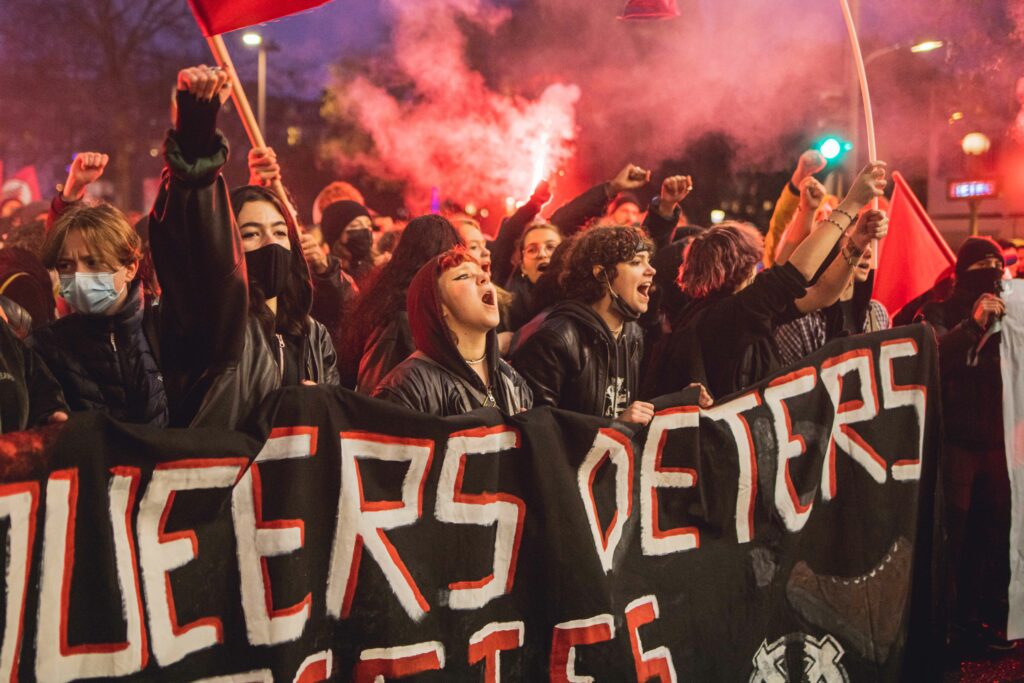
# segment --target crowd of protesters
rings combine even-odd
[[[163,180],[151,214],[134,221],[109,204],[84,200],[87,186],[101,176],[108,160],[102,153],[79,154],[47,211],[8,222],[0,256],[0,363],[17,388],[0,405],[3,432],[66,420],[70,411],[101,410],[120,420],[147,425],[241,427],[266,395],[281,387],[303,384],[339,385],[417,411],[448,417],[488,406],[509,415],[546,405],[642,426],[654,417],[653,398],[695,387],[702,407],[741,391],[807,356],[832,339],[889,328],[890,312],[872,298],[872,247],[889,229],[886,214],[870,207],[886,188],[886,164],[873,161],[856,176],[844,198],[830,197],[813,175],[826,165],[820,154],[806,151],[780,196],[765,237],[756,226],[731,220],[708,228],[687,224],[680,205],[694,185],[690,176],[667,177],[648,207],[633,195],[651,181],[650,173],[632,165],[545,215],[552,193],[545,182],[488,240],[470,215],[424,215],[381,231],[355,187],[334,182],[317,197],[312,226],[300,226],[287,198],[270,189],[281,173],[272,149],[249,151],[250,184],[231,189],[221,172],[230,148],[216,125],[227,74],[201,65],[179,73],[175,126],[165,139]],[[998,292],[1012,250],[986,238],[969,238],[959,250],[955,271],[893,319],[899,322],[926,319],[938,333],[948,447],[946,452],[959,625],[977,631],[1005,619],[1007,567],[981,558],[1006,558],[1010,495],[1003,452],[997,322],[1004,310]]]

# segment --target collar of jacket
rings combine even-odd
[[[622,331],[617,339],[604,320],[591,306],[578,300],[568,300],[560,303],[553,308],[548,317],[564,317],[572,319],[578,322],[598,338],[603,340],[610,346],[614,346],[618,343],[632,338],[638,328],[637,323],[632,321],[624,321]]]

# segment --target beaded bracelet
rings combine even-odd
[[[839,213],[845,216],[850,219],[851,225],[856,221],[856,217],[845,211],[837,207],[833,209],[833,213]]]
[[[842,227],[838,222],[831,218],[827,218],[822,222],[833,224],[841,233],[845,234],[846,228]]]

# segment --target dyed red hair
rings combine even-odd
[[[763,259],[764,241],[759,231],[751,224],[729,221],[713,227],[696,236],[686,248],[677,281],[683,291],[694,298],[703,298],[719,292],[732,293],[749,278],[752,270]]]

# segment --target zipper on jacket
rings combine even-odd
[[[115,337],[115,333],[114,332],[110,332],[109,336],[111,345],[113,350],[116,354],[118,350],[116,343]]]
[[[285,357],[285,343],[281,334],[275,334],[278,342],[279,377],[279,381],[283,384],[283,380]]]

